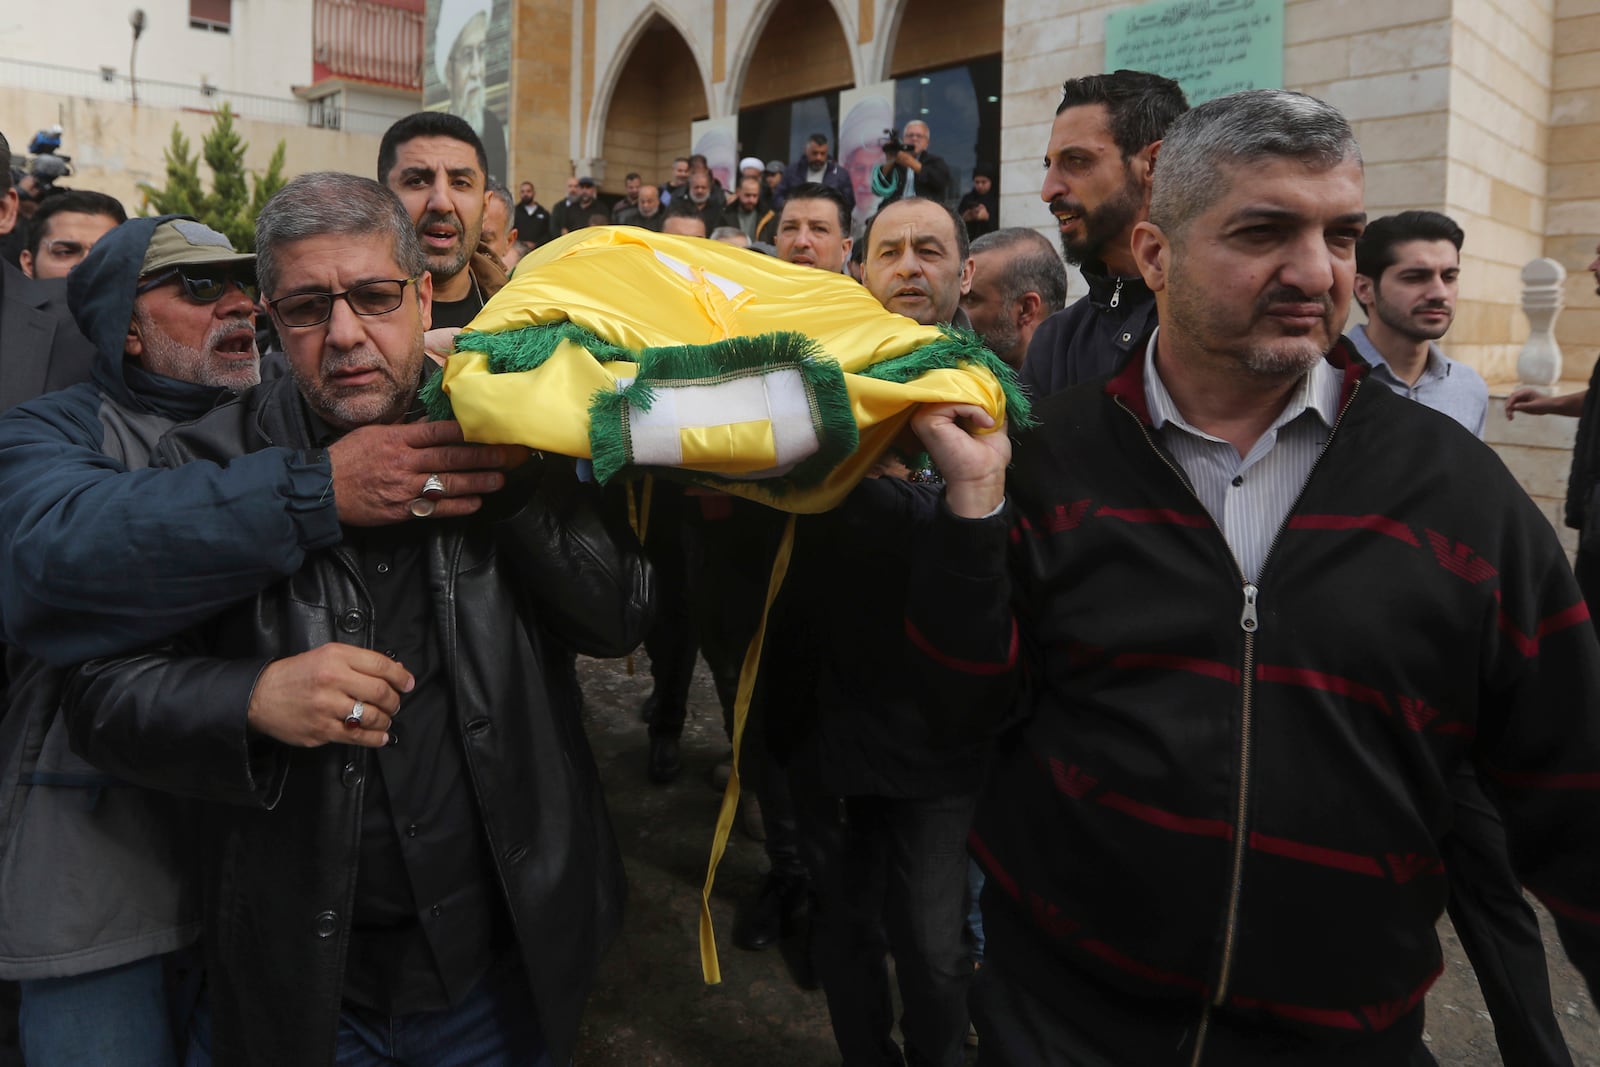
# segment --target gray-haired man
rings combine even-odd
[[[984,340],[989,348],[1016,371],[1022,368],[1034,333],[1046,319],[1064,308],[1068,281],[1061,257],[1047,239],[1031,228],[1012,227],[985,234],[973,240],[969,251],[976,267],[970,288],[960,299],[973,328]]]
[[[1000,1064],[1425,1064],[1422,1001],[1442,965],[1434,928],[1448,892],[1438,843],[1451,829],[1451,772],[1469,758],[1506,818],[1517,873],[1550,906],[1572,959],[1594,988],[1600,977],[1600,681],[1600,647],[1554,532],[1503,467],[1458,424],[1373,385],[1339,332],[1349,305],[1364,214],[1362,165],[1351,128],[1334,109],[1303,95],[1266,89],[1212,100],[1173,122],[1163,142],[1148,218],[1133,228],[1133,258],[1157,300],[1161,327],[1143,353],[1105,383],[1066,391],[1039,405],[1040,429],[1020,441],[1012,469],[1005,435],[968,433],[982,412],[950,405],[919,412],[915,426],[947,480],[946,511],[923,538],[907,616],[907,635],[925,654],[926,697],[956,729],[1008,725],[969,841],[989,877],[983,899],[988,949],[975,1011],[986,1057]]]
[[[569,650],[616,656],[634,647],[648,620],[648,572],[628,531],[604,523],[570,467],[519,471],[479,517],[370,531],[345,528],[338,546],[309,554],[293,575],[160,650],[87,664],[70,685],[65,708],[77,749],[114,775],[202,800],[209,1009],[195,1037],[221,1063],[259,1065],[406,1062],[512,1064],[566,1064],[598,956],[619,923],[623,875],[580,722]],[[362,427],[415,416],[433,288],[407,212],[380,184],[348,174],[316,173],[292,180],[257,219],[258,274],[292,372],[164,438],[157,452],[162,463],[223,462],[271,447],[326,449]]]

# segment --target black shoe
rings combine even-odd
[[[650,779],[657,784],[667,784],[676,780],[681,773],[682,767],[679,751],[679,739],[674,737],[651,737],[649,745],[648,772]]]
[[[810,899],[809,878],[804,874],[769,872],[755,897],[742,903],[737,911],[733,931],[733,939],[736,946],[749,950],[761,950],[779,942],[787,929],[797,929],[798,917],[809,913]]]

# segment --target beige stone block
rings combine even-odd
[[[1356,120],[1430,112],[1448,108],[1450,100],[1449,67],[1436,67],[1421,70],[1353,79],[1332,83],[1322,98],[1341,111],[1348,119]]]
[[[1590,88],[1583,88],[1552,93],[1549,120],[1554,125],[1580,125],[1600,121],[1600,91]]]
[[[1061,98],[1060,84],[1055,84],[1001,94],[1002,130],[1008,133],[1013,129],[1042,123],[1047,127],[1052,120]]]
[[[1600,50],[1556,57],[1553,64],[1552,90],[1558,92],[1582,89],[1600,89]]]
[[[1557,57],[1582,52],[1600,50],[1600,13],[1561,19],[1554,42],[1553,50]]]
[[[1346,0],[1340,3],[1331,3],[1326,0],[1303,0],[1285,7],[1285,45],[1348,36],[1364,32],[1446,19],[1451,15],[1451,0],[1417,0],[1411,3],[1397,3],[1392,0]]]
[[[1483,301],[1472,301],[1459,303],[1449,336],[1457,342],[1465,344],[1495,344],[1506,343],[1514,339],[1511,329],[1512,315],[1515,309],[1513,305]],[[1520,344],[1521,338],[1514,338]]]
[[[1536,113],[1523,108],[1515,101],[1499,93],[1492,85],[1471,74],[1457,70],[1451,84],[1451,107],[1457,113],[1466,117],[1500,141],[1526,153],[1538,153],[1544,143],[1541,138],[1548,109],[1542,104]]]
[[[1492,214],[1510,226],[1531,230],[1536,228],[1538,213],[1541,206],[1535,196],[1525,190],[1519,189],[1502,180],[1491,179],[1490,209]]]
[[[1548,168],[1547,196],[1553,201],[1600,197],[1600,169],[1588,164],[1553,164]]]
[[[1577,418],[1558,415],[1535,416],[1523,414],[1507,420],[1503,415],[1503,400],[1515,388],[1515,382],[1498,389],[1491,389],[1491,403],[1499,401],[1500,417],[1489,418],[1484,440],[1493,445],[1504,445],[1526,450],[1545,450],[1570,454],[1575,442]]]
[[[1541,53],[1541,61],[1537,73],[1530,73],[1511,60],[1500,47],[1498,42],[1490,43],[1466,28],[1459,28],[1455,34],[1452,60],[1457,72],[1469,75],[1495,95],[1503,99],[1534,120],[1543,121],[1549,110],[1550,59],[1548,52]]]
[[[1302,85],[1328,83],[1344,79],[1352,75],[1349,39],[1335,38],[1286,47],[1284,53],[1284,80],[1286,85]]]
[[[1452,25],[1447,19],[1358,35],[1344,42],[1348,51],[1348,74],[1354,76],[1387,73],[1448,64],[1451,60]],[[1325,43],[1331,47],[1336,43],[1331,40]]]
[[[1568,272],[1568,305],[1581,302],[1573,298],[1584,294],[1573,292],[1571,287],[1576,283],[1587,284],[1588,295],[1592,296],[1595,284],[1593,277],[1583,270],[1584,266],[1596,257],[1597,235],[1560,235],[1546,237],[1542,254],[1561,262]]]
[[[1008,56],[1002,67],[1002,91],[1008,94],[1033,90],[1048,86],[1058,90],[1065,79],[1100,72],[1103,65],[1103,48],[1078,47],[1053,54],[1035,55],[1013,60]]]
[[[1038,172],[1042,172],[1043,159],[1048,147],[1051,122],[1031,122],[1004,127],[1004,147],[1002,151],[1002,160],[1008,162],[1024,162]]]
[[[1041,54],[1051,54],[1080,46],[1080,20],[1077,14],[1029,19],[1006,26],[1004,34],[1004,58],[1006,62]]]
[[[1547,229],[1552,233],[1575,234],[1600,234],[1600,200],[1583,200],[1581,201],[1564,201],[1551,206],[1548,213]]]
[[[1447,171],[1448,189],[1446,201],[1452,214],[1460,220],[1464,211],[1478,217],[1491,214],[1491,203],[1493,178],[1474,167],[1458,160],[1450,160]]]
[[[1560,21],[1570,18],[1576,18],[1593,15],[1600,15],[1600,0],[1556,0],[1553,13],[1558,21],[1557,34],[1561,31]]]
[[[1444,200],[1446,167],[1442,159],[1401,163],[1368,165],[1366,169],[1366,196],[1369,204],[1415,204],[1440,203]]]
[[[1564,497],[1571,460],[1570,450],[1563,452],[1555,449],[1533,448],[1510,444],[1497,447],[1496,451],[1507,468],[1530,496],[1553,501]]]
[[[1441,111],[1392,118],[1363,120],[1355,125],[1363,157],[1369,164],[1443,157],[1446,152],[1449,115]]]
[[[1564,354],[1568,357],[1564,365],[1570,368],[1572,358],[1587,359],[1590,369],[1594,364],[1594,354],[1600,347],[1600,308],[1567,306],[1557,323],[1556,335],[1562,346]],[[1570,375],[1570,370],[1563,373],[1565,377]]]
[[[1554,19],[1551,12],[1534,10],[1525,0],[1520,0],[1514,16],[1492,0],[1457,0],[1454,10],[1457,28],[1475,34],[1491,44],[1495,51],[1530,77],[1542,84],[1546,83],[1549,76],[1549,58],[1554,30]]]
[[[1550,136],[1548,158],[1551,163],[1591,163],[1600,161],[1600,122],[1583,125],[1553,129]]]
[[[1525,189],[1536,190],[1542,189],[1546,180],[1545,152],[1535,153],[1510,143],[1474,120],[1458,112],[1452,115],[1450,145],[1452,159],[1469,165],[1486,174],[1502,178]]]

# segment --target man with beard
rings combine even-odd
[[[714,195],[714,180],[708,167],[702,166],[691,170],[688,180],[686,195],[670,205],[671,213],[676,214],[682,211],[687,211],[697,216],[703,224],[708,234],[719,225],[726,206],[720,197]]]
[[[536,190],[533,183],[524,181],[519,187],[519,197],[514,214],[514,227],[518,234],[518,240],[535,249],[549,240],[551,223],[550,214],[536,199]]]
[[[575,198],[567,206],[562,218],[562,234],[570,233],[594,225],[593,217],[597,213],[604,215],[604,209],[597,204],[597,184],[594,178],[586,175],[576,179],[576,189]]]
[[[104,769],[200,801],[208,1007],[193,1037],[207,1063],[322,1066],[337,1063],[567,1064],[599,955],[619,925],[624,876],[581,723],[571,652],[615,657],[633,648],[648,618],[649,576],[626,525],[602,520],[592,485],[578,482],[569,461],[532,461],[476,519],[419,522],[379,531],[344,529],[338,546],[309,554],[293,574],[163,648],[86,665],[71,685],[65,711],[77,746]],[[424,256],[405,212],[377,182],[323,171],[290,181],[257,218],[257,268],[291,371],[164,439],[158,450],[162,463],[238,462],[262,448],[324,449],[367,427],[410,419],[429,363],[422,348],[432,290]]]
[[[1032,338],[1041,323],[1064,307],[1067,285],[1066,273],[1059,255],[1049,241],[1032,228],[1018,227],[993,231],[974,240],[970,248],[975,267],[972,284],[961,300],[973,328],[995,354],[1015,370],[1021,370]]]
[[[399,199],[413,219],[434,285],[433,327],[465,327],[507,279],[502,261],[481,239],[488,194],[485,150],[472,129],[458,116],[435,112],[417,112],[396,122],[385,132],[379,148],[377,176]]]
[[[1354,296],[1369,320],[1352,328],[1347,335],[1365,360],[1374,367],[1372,377],[1392,390],[1450,416],[1481,438],[1484,434],[1488,399],[1487,385],[1475,370],[1446,357],[1434,342],[1443,337],[1452,323],[1458,288],[1463,230],[1447,215],[1419,209],[1371,221],[1357,247],[1357,269]]]
[[[1150,185],[1161,140],[1168,125],[1188,107],[1182,90],[1173,80],[1144,72],[1122,70],[1067,80],[1051,131],[1041,196],[1058,220],[1062,248],[1068,262],[1080,267],[1090,292],[1040,326],[1029,349],[1021,379],[1037,400],[1075,383],[1108,374],[1141,348],[1155,328],[1155,299],[1137,271],[1130,248],[1131,231],[1146,215]]]
[[[550,211],[550,234],[551,238],[563,235],[566,231],[568,212],[573,209],[578,197],[577,176],[568,176],[565,180],[565,193],[563,199],[556,204]]]
[[[790,190],[777,219],[773,240],[777,257],[787,262],[816,268],[840,274],[852,250],[850,201],[832,187],[816,183],[804,183]]]
[[[513,208],[509,190],[497,180],[490,178],[487,187],[488,192],[483,220],[482,241],[498,258],[509,272],[510,266],[506,263],[519,236],[513,225]]]
[[[661,231],[665,216],[658,187],[654,185],[640,185],[637,204],[632,208],[621,213],[617,220],[619,224],[636,226],[657,232]]]
[[[1442,967],[1435,927],[1449,891],[1441,844],[1455,821],[1451,776],[1469,758],[1506,820],[1518,875],[1550,908],[1571,960],[1600,990],[1600,791],[1584,786],[1600,778],[1600,645],[1553,530],[1502,464],[1458,424],[1377,386],[1340,331],[1354,284],[1356,245],[1364,225],[1362,160],[1351,127],[1334,108],[1298,93],[1262,89],[1213,99],[1174,121],[1164,137],[1147,220],[1133,227],[1132,259],[1158,300],[1161,329],[1113,378],[1063,391],[1038,405],[1039,428],[1012,445],[979,408],[947,404],[919,411],[913,425],[947,481],[943,510],[920,538],[905,623],[930,713],[948,730],[1001,735],[969,843],[989,877],[982,900],[988,948],[974,1003],[985,1060],[1000,1064],[1422,1065],[1434,1062],[1423,1042],[1423,999]]]
[[[617,200],[611,209],[611,217],[614,222],[620,223],[622,215],[637,208],[640,191],[642,187],[642,179],[640,174],[636,172],[631,172],[625,176],[625,195]]]
[[[758,177],[745,177],[740,179],[734,201],[727,205],[721,215],[720,225],[737,229],[750,241],[755,240],[764,212],[761,205],[761,184]]]
[[[441,0],[434,49],[435,64],[441,83],[450,89],[449,112],[465,119],[478,136],[486,154],[486,174],[502,181],[506,179],[507,141],[504,127],[500,120],[487,106],[485,79],[489,46],[489,25],[492,12],[492,0]]]

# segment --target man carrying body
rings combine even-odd
[[[1457,294],[1463,231],[1450,217],[1431,211],[1409,211],[1371,221],[1357,247],[1357,267],[1354,296],[1369,321],[1348,331],[1349,338],[1363,358],[1373,366],[1372,378],[1394,391],[1448,415],[1482,439],[1485,430],[1488,395],[1486,383],[1473,369],[1444,356],[1435,343],[1451,326]]]
[[[890,458],[834,511],[798,519],[789,573],[769,624],[763,688],[769,745],[788,771],[797,814],[802,856],[814,887],[814,954],[839,1049],[846,1064],[898,1064],[887,959],[892,953],[903,1011],[904,1063],[960,1067],[968,1028],[966,997],[973,967],[966,932],[968,865],[964,844],[980,780],[982,747],[944,744],[930,730],[903,638],[910,536],[931,518],[939,497],[935,484],[907,480],[903,462]],[[959,301],[973,270],[960,220],[941,202],[912,197],[884,206],[867,229],[863,284],[884,307],[928,326],[960,320]]]
[[[433,324],[437,327],[465,327],[506,280],[503,264],[490,248],[480,245],[487,198],[485,153],[474,131],[458,117],[436,112],[419,112],[397,121],[385,133],[379,148],[377,177],[398,197],[411,216],[434,280]]]
[[[850,235],[851,209],[848,196],[820,183],[806,183],[791,189],[778,215],[772,239],[778,258],[790,263],[817,268],[834,273],[841,273],[853,247]]]
[[[1596,988],[1600,963],[1600,793],[1580,787],[1600,772],[1600,645],[1548,524],[1507,472],[1457,424],[1363,381],[1367,370],[1341,338],[1364,220],[1361,162],[1351,128],[1334,109],[1303,95],[1267,89],[1211,100],[1174,123],[1163,144],[1148,219],[1133,229],[1134,260],[1157,297],[1162,325],[1144,354],[1106,382],[1069,390],[1039,406],[1040,428],[1019,442],[1012,469],[1004,434],[968,434],[987,418],[959,405],[920,411],[915,426],[947,480],[946,508],[925,535],[906,619],[929,706],[951,731],[1006,728],[969,843],[988,876],[978,1024],[986,1058],[1011,1063],[1399,1065],[1428,1063],[1420,1004],[1442,965],[1434,930],[1447,890],[1437,842],[1451,829],[1450,775],[1469,757],[1506,815],[1518,871],[1553,911],[1572,960]]]
[[[1067,286],[1066,273],[1059,256],[1051,244],[1034,229],[1017,227],[987,233],[972,242],[971,253],[975,266],[972,284],[960,303],[975,331],[984,339],[986,346],[1015,370],[1021,371],[1032,338],[1041,323],[1064,308]]]
[[[926,122],[914,120],[906,124],[901,139],[903,147],[891,155],[889,145],[884,146],[885,159],[872,176],[872,191],[881,197],[880,207],[901,198],[916,196],[942,203],[947,199],[951,178],[949,167],[942,158],[927,151],[931,133]]]
[[[84,667],[67,702],[76,746],[109,772],[204,800],[209,1021],[196,1035],[218,1064],[306,1064],[406,1062],[453,1063],[466,1046],[490,1063],[566,1064],[597,957],[619,922],[622,873],[582,730],[567,649],[612,656],[632,648],[647,618],[648,578],[630,536],[603,525],[568,465],[521,471],[481,517],[371,532],[345,528],[339,548],[309,554],[293,576],[163,649]],[[363,427],[402,420],[416,408],[431,285],[410,222],[380,185],[349,175],[322,173],[294,179],[257,219],[258,269],[292,372],[163,440],[163,462],[228,461],[260,447],[327,448]]]
[[[1122,70],[1067,80],[1045,153],[1046,173],[1040,195],[1058,220],[1062,248],[1068,263],[1080,267],[1090,292],[1039,326],[1020,379],[1039,400],[1069,385],[1108,374],[1143,347],[1155,327],[1155,301],[1133,262],[1130,243],[1133,227],[1145,218],[1159,144],[1168,125],[1188,108],[1182,89],[1170,79],[1138,71]]]
[[[27,246],[21,254],[21,269],[27,276],[39,279],[64,278],[104,234],[126,220],[127,216],[120,202],[102,193],[84,190],[72,190],[51,197],[41,204],[30,220]]]
[[[1508,420],[1518,412],[1529,414],[1561,414],[1579,419],[1564,511],[1565,525],[1579,531],[1579,542],[1574,565],[1576,578],[1589,604],[1600,610],[1600,363],[1597,363],[1586,389],[1554,396],[1533,388],[1518,388],[1507,397],[1504,408]],[[1596,282],[1596,291],[1600,294],[1600,245],[1596,245],[1596,257],[1585,269],[1592,273]]]
[[[809,135],[804,151],[804,157],[791,165],[784,171],[773,193],[773,208],[780,211],[792,190],[809,183],[821,184],[832,188],[849,202],[853,196],[852,182],[848,172],[836,161],[830,158],[828,136],[820,132]]]

